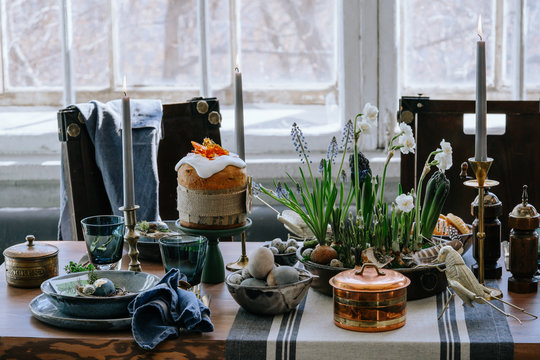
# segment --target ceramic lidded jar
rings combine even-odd
[[[357,268],[342,272],[330,279],[330,284],[333,288],[334,310],[334,322],[338,327],[361,332],[378,332],[396,329],[404,326],[406,318],[407,287],[410,283],[409,278],[396,271],[385,269],[378,269],[376,265],[367,263],[359,269]]]
[[[27,242],[11,246],[4,250],[3,254],[5,258],[6,276],[7,283],[12,286],[24,288],[30,288],[39,287],[43,281],[58,275],[58,247],[41,242],[35,243],[35,238],[32,234],[25,237]]]
[[[510,237],[509,254],[509,268],[513,276],[508,279],[508,287],[509,291],[520,293],[525,293],[536,292],[538,287],[538,281],[534,276],[537,270],[537,261],[538,235],[535,230],[540,224],[540,216],[533,205],[528,204],[528,199],[527,186],[523,185],[522,203],[515,206],[510,214],[508,223],[511,228]]]

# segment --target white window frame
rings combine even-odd
[[[257,100],[270,99],[283,104],[301,102],[334,88],[337,93],[341,117],[335,127],[341,129],[345,119],[352,119],[368,101],[380,108],[380,121],[376,136],[364,139],[363,149],[385,148],[387,135],[394,122],[398,99],[398,45],[398,18],[399,1],[389,0],[360,1],[338,0],[337,6],[338,12],[336,20],[337,32],[337,83],[321,89],[245,89],[245,98]],[[29,106],[37,104],[47,106],[66,105],[80,99],[93,99],[107,101],[118,96],[121,90],[118,55],[113,49],[117,48],[118,39],[116,37],[118,25],[116,16],[111,16],[109,37],[110,59],[110,75],[108,87],[101,89],[80,87],[76,89],[73,85],[73,70],[71,50],[71,0],[59,0],[62,35],[62,58],[64,82],[63,88],[53,89],[10,88],[7,84],[5,76],[2,76],[2,95],[0,105],[12,105]],[[158,97],[165,103],[178,101],[200,95],[199,89],[157,88],[131,88],[127,87],[129,92],[134,97]],[[6,34],[6,0],[0,0],[2,39],[2,75],[8,67],[4,57],[7,49]],[[230,84],[224,88],[208,89],[206,95],[218,96],[224,106],[232,102],[233,96],[232,76]],[[231,64],[235,63],[235,56],[239,47],[239,27],[231,27]],[[229,0],[231,22],[236,20],[241,0]],[[199,17],[205,21],[208,17],[205,5],[208,0],[199,0],[198,12],[207,15]],[[117,1],[107,0],[107,7],[110,14],[114,14]],[[324,134],[324,144],[328,141],[328,132]],[[330,133],[338,136],[341,130],[335,130]],[[206,23],[198,25],[204,30],[208,27]],[[208,66],[201,65],[208,72]],[[253,142],[259,143],[256,137]],[[322,140],[316,142],[323,144]]]

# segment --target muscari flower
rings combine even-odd
[[[281,182],[278,182],[275,190],[276,196],[280,199],[284,197],[288,199],[289,195],[287,191],[283,186],[282,188]]]
[[[259,183],[253,183],[252,186],[252,194],[255,196],[259,195],[261,191],[261,187]]]
[[[348,120],[343,129],[341,141],[341,150],[345,151],[346,150],[350,150],[352,144],[354,139],[354,128],[352,120]]]
[[[293,145],[302,163],[304,162],[306,158],[309,159],[309,155],[310,151],[309,152],[308,146],[302,131],[295,122],[293,124],[291,130],[291,137]]]
[[[328,147],[326,155],[326,159],[330,161],[334,164],[335,164],[335,158],[337,157],[338,153],[338,145],[335,136],[333,136],[331,141]]]
[[[320,163],[319,164],[318,170],[319,174],[322,174],[324,169],[324,165],[325,165],[324,159],[321,159]]]
[[[414,208],[414,201],[413,196],[406,194],[400,194],[400,195],[396,197],[395,201],[399,210],[403,212],[408,213]]]

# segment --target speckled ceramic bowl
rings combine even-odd
[[[300,303],[307,293],[313,278],[311,274],[305,270],[297,269],[301,280],[292,284],[273,286],[258,287],[254,286],[243,286],[231,283],[229,279],[235,273],[241,274],[241,270],[228,275],[225,282],[230,293],[236,302],[246,310],[252,313],[262,315],[274,315],[288,312],[293,309]]]
[[[88,272],[82,272],[59,276],[49,279],[41,284],[41,291],[48,296],[52,304],[62,312],[69,315],[87,319],[108,319],[124,317],[128,314],[127,305],[141,292],[147,290],[155,286],[159,282],[160,278],[155,275],[146,273],[129,271],[94,271],[98,278],[108,278],[114,283],[116,287],[125,289],[128,293],[120,296],[104,297],[99,297],[95,296],[89,297],[82,296],[75,293],[71,294],[58,293],[51,283],[52,282],[56,283],[74,281],[79,277],[87,280]]]

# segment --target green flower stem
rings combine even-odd
[[[388,153],[386,161],[384,166],[381,185],[380,194],[380,198],[379,203],[382,204],[384,195],[385,183],[386,174],[388,165],[391,159],[394,155],[394,151],[404,146],[402,145],[392,146],[393,142],[402,135],[405,133],[403,131],[393,137],[389,142],[388,147]]]

